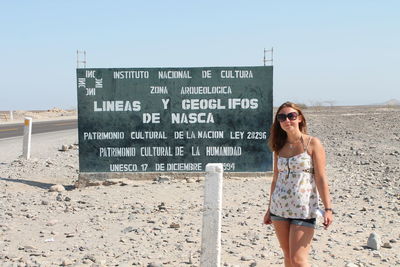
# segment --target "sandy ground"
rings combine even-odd
[[[201,242],[203,187],[204,180],[183,179],[178,180],[171,176],[166,182],[150,181],[134,181],[107,186],[103,185],[74,190],[73,185],[78,177],[78,150],[73,145],[68,151],[58,151],[63,144],[75,144],[77,140],[77,130],[70,130],[62,132],[32,135],[32,159],[27,161],[19,158],[22,150],[22,138],[12,138],[0,141],[0,199],[0,262],[2,266],[199,266]],[[329,230],[324,230],[319,220],[310,257],[313,266],[400,266],[400,126],[398,122],[400,106],[388,107],[359,107],[309,108],[304,110],[308,120],[310,134],[318,136],[326,146],[328,169],[336,221]],[[224,179],[222,238],[222,266],[283,266],[282,254],[271,226],[261,225],[269,196],[270,178],[251,177]],[[376,251],[366,246],[370,233],[375,233],[380,237],[382,247]],[[60,192],[49,192],[49,187],[55,184],[62,184],[68,190]]]

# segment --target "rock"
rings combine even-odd
[[[368,239],[367,243],[367,247],[368,247],[375,250],[379,250],[381,246],[381,241],[380,237],[377,233],[373,232],[374,233],[371,233]]]
[[[121,179],[108,179],[106,180],[102,183],[105,187],[106,186],[115,185],[121,182]]]
[[[85,184],[88,186],[99,186],[103,184],[103,182],[101,181],[89,181]]]
[[[372,253],[374,255],[372,256],[376,258],[380,258],[383,256],[378,252],[376,251]]]
[[[175,229],[181,228],[180,227],[180,225],[176,223],[171,223],[169,227]]]
[[[251,259],[245,256],[241,256],[241,261],[250,261]]]
[[[158,263],[152,263],[154,262],[150,263],[146,266],[149,267],[163,267],[163,265]]]
[[[172,181],[170,180],[172,179],[168,176],[160,176],[156,178],[153,180],[160,183],[164,183]]]
[[[51,220],[45,225],[48,226],[53,226],[57,224],[58,222],[58,220],[54,219],[52,220]]]
[[[123,179],[120,183],[121,186],[133,185],[134,183],[134,181],[127,179]]]
[[[62,194],[58,194],[56,197],[56,200],[59,201],[63,201],[63,197]]]
[[[391,249],[392,247],[392,246],[389,242],[385,242],[382,246],[384,248],[386,248]]]
[[[191,178],[185,178],[186,182],[189,183],[194,183],[197,181],[195,179]]]
[[[68,147],[68,149],[74,149],[74,150],[78,148],[73,144],[70,144]]]
[[[49,192],[60,192],[65,191],[65,190],[64,186],[60,184],[55,184],[57,185],[54,185],[49,188]]]
[[[64,144],[60,147],[62,148],[59,150],[64,152],[68,150],[69,148],[69,146]]]
[[[359,267],[359,266],[351,262],[347,262],[349,263],[346,263],[345,267]]]
[[[201,182],[205,181],[205,177],[198,177],[196,181],[197,182]]]
[[[127,227],[121,231],[124,233],[128,233],[136,230],[135,229],[135,228],[131,226]]]
[[[161,202],[157,207],[158,210],[161,211],[166,211],[167,210],[164,202]]]
[[[89,254],[87,255],[86,255],[81,259],[84,260],[90,260],[90,261],[95,263],[96,262],[96,258],[95,255]],[[89,261],[88,263],[90,263]]]
[[[63,259],[61,265],[62,266],[66,266],[73,265],[74,262],[71,260],[67,258],[65,259]]]
[[[31,246],[27,245],[29,246],[26,246],[18,248],[20,250],[24,250],[24,251],[29,253],[36,252],[37,249],[35,247]]]
[[[65,237],[67,238],[71,238],[75,236],[75,233],[69,232],[71,233],[64,233]]]
[[[46,167],[50,167],[51,165],[55,165],[54,164],[51,160],[46,160],[45,165],[46,163]]]

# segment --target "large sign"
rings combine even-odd
[[[272,66],[260,67],[215,67],[193,68],[134,68],[112,69],[77,69],[79,144],[79,162],[80,172],[203,172],[207,163],[223,163],[224,170],[230,172],[263,172],[272,170],[272,155],[267,146],[267,140],[272,119],[272,104],[273,80]]]

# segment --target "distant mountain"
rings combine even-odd
[[[372,106],[396,106],[400,105],[400,101],[396,99],[391,99],[389,100],[384,102],[378,103],[374,103],[370,105]]]
[[[391,99],[381,104],[382,105],[386,105],[393,106],[400,105],[400,101],[396,99]]]

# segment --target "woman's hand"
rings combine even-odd
[[[327,210],[329,211],[325,211],[323,218],[324,219],[323,226],[324,224],[324,229],[326,229],[331,225],[333,221],[333,217],[332,210]]]
[[[270,211],[269,208],[265,215],[263,221],[264,224],[269,225],[267,224],[272,224],[271,215],[270,216]]]

